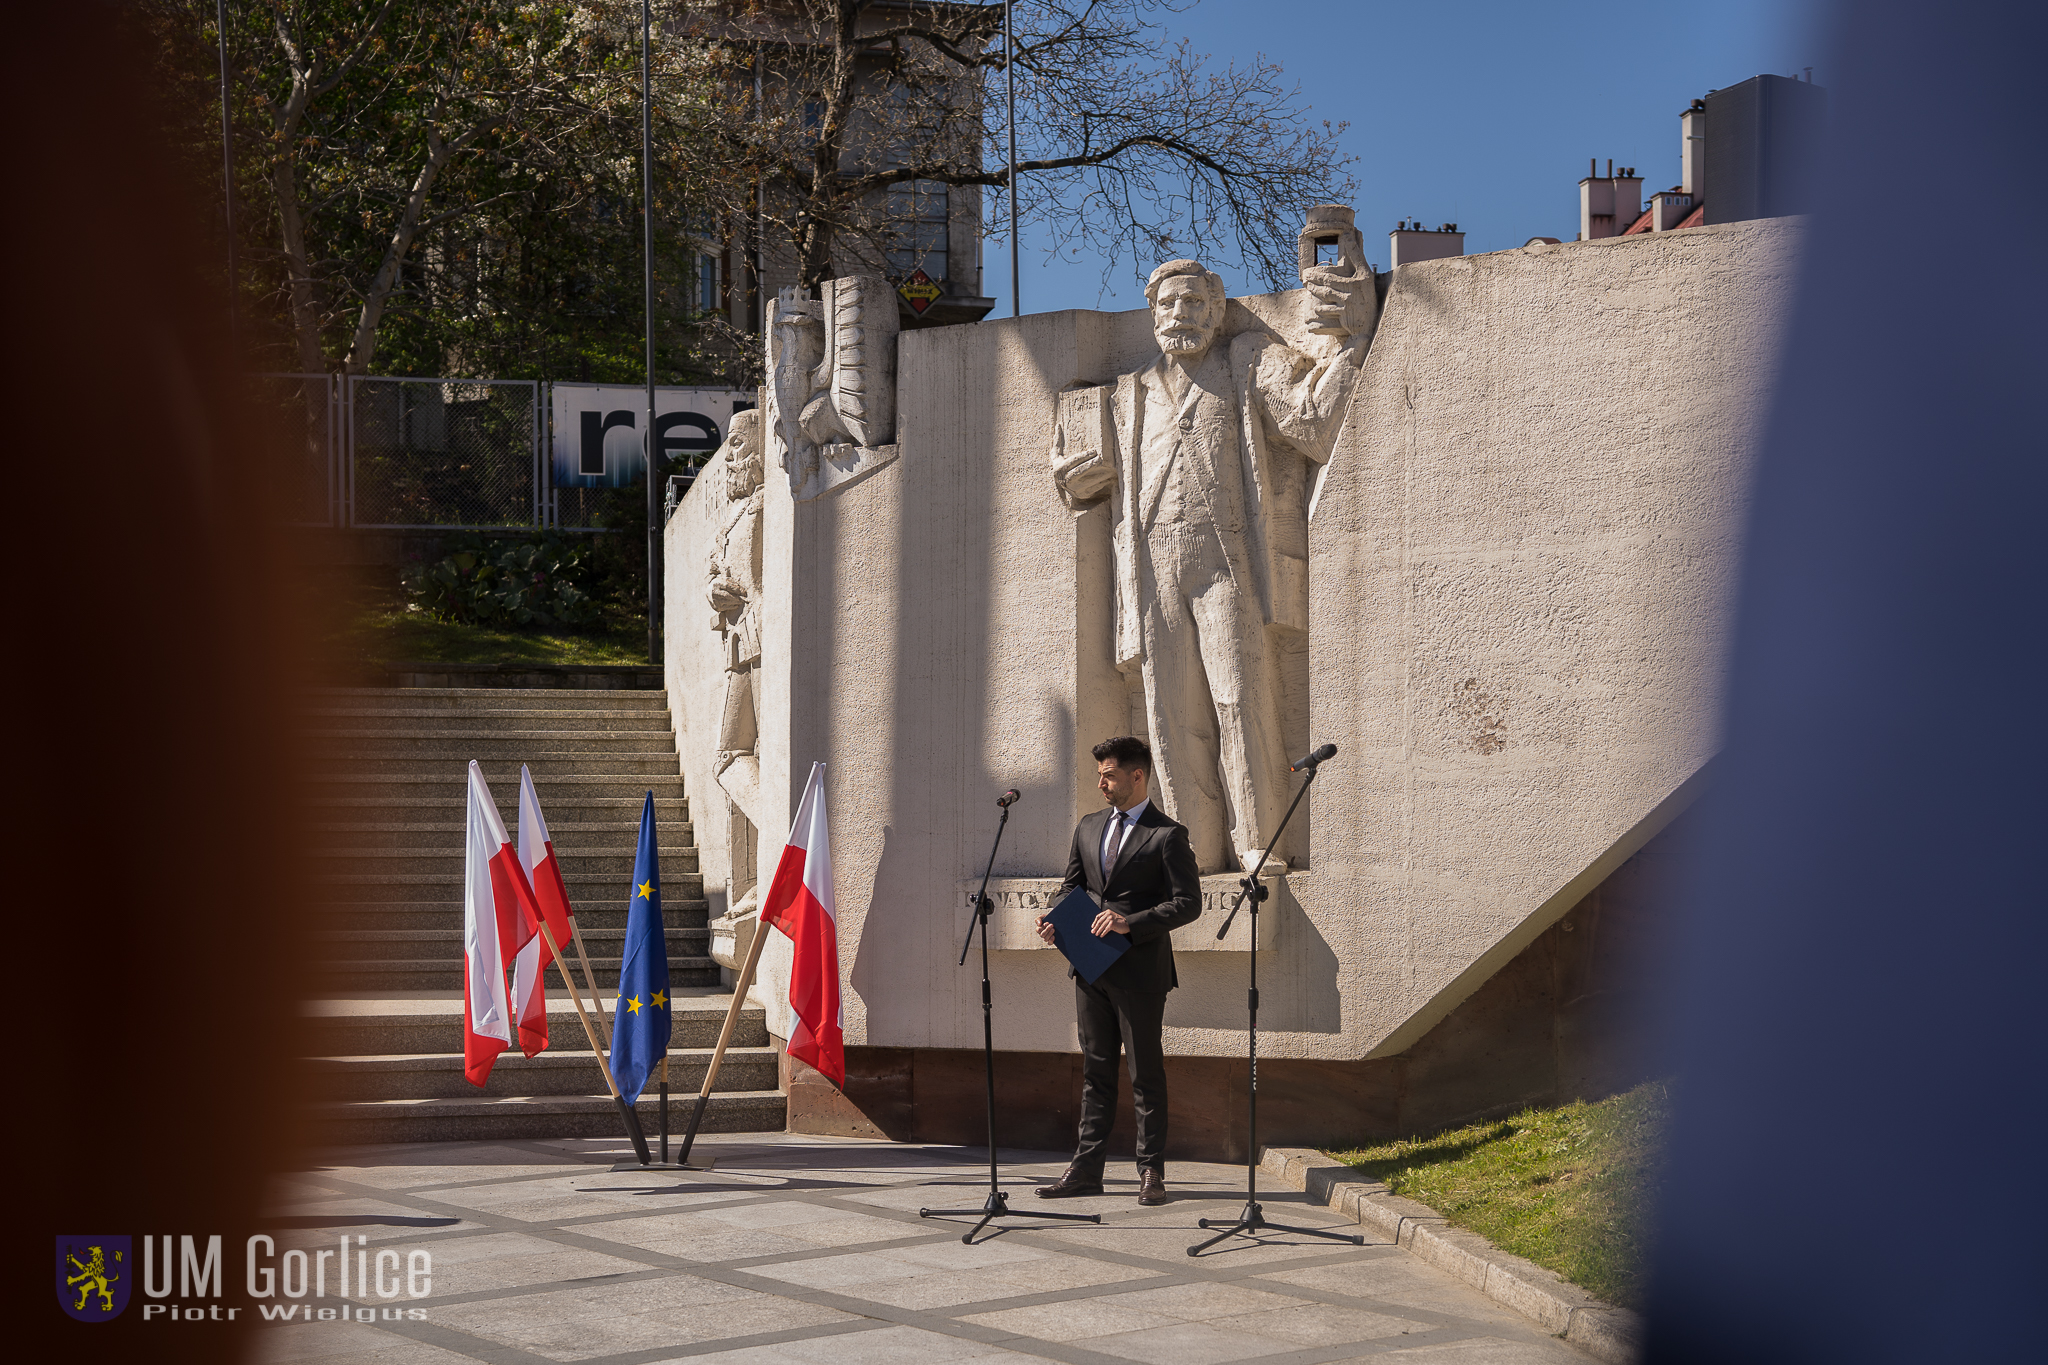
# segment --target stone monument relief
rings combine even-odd
[[[791,1126],[805,1131],[980,1134],[986,1115],[947,1108],[983,1026],[975,974],[958,964],[971,898],[990,865],[995,794],[1019,788],[990,881],[996,1041],[1008,1073],[1069,1079],[1073,983],[1029,924],[1056,889],[1078,816],[1096,807],[1091,744],[1118,731],[1145,735],[1154,748],[1159,806],[1189,827],[1203,874],[1203,916],[1174,937],[1179,981],[1165,1019],[1168,1061],[1196,1073],[1242,1053],[1248,916],[1216,938],[1239,876],[1298,788],[1289,761],[1325,741],[1339,747],[1275,853],[1290,863],[1258,925],[1262,1049],[1306,1139],[1461,1117],[1465,1104],[1508,1102],[1468,1076],[1466,1041],[1500,1054],[1489,1075],[1574,1076],[1572,1001],[1529,984],[1601,942],[1575,909],[1638,854],[1690,802],[1718,740],[1718,683],[1756,425],[1794,263],[1795,227],[1765,220],[1419,262],[1376,277],[1346,208],[1311,208],[1299,238],[1300,289],[1235,298],[1196,260],[1159,264],[1142,310],[1068,310],[901,332],[886,281],[854,278],[770,303],[761,409],[741,419],[666,525],[665,676],[720,960],[740,952],[813,760],[826,762],[850,1089],[838,1098],[792,1082]],[[773,1036],[789,1033],[787,942],[769,934],[756,990]],[[1000,1120],[1021,1134],[1045,1119],[1038,1091],[1022,1091]],[[1619,892],[1599,914],[1635,914]]]
[[[1316,476],[1330,458],[1377,314],[1377,288],[1348,208],[1320,206],[1302,232],[1301,274],[1312,350],[1295,349],[1261,326],[1225,338],[1223,280],[1193,260],[1168,261],[1153,272],[1145,289],[1160,357],[1108,387],[1062,392],[1051,455],[1054,484],[1070,509],[1109,501],[1114,541],[1114,664],[1129,679],[1142,680],[1144,717],[1158,770],[1159,803],[1187,826],[1203,873],[1251,867],[1291,795],[1281,719],[1279,637],[1308,629],[1308,509]],[[1318,247],[1335,246],[1334,260],[1318,263]]]
[[[762,822],[759,700],[756,686],[761,663],[764,478],[760,411],[747,409],[734,415],[726,439],[710,466],[722,472],[723,505],[717,511],[707,570],[706,598],[713,610],[710,624],[719,641],[724,681],[713,773],[730,803],[727,824],[729,855],[728,905],[730,917],[750,913],[755,877],[754,850]]]
[[[857,276],[826,281],[819,300],[806,299],[796,287],[784,288],[770,307],[767,362],[775,450],[796,502],[806,501],[870,474],[894,460],[897,337],[899,326],[896,294],[887,281],[875,276]]]

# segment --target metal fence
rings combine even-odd
[[[358,527],[460,529],[540,526],[544,524],[540,459],[542,410],[537,381],[350,377],[347,381],[348,453],[345,490],[347,525]]]
[[[287,524],[306,526],[339,526],[341,466],[336,454],[339,416],[332,377],[322,374],[266,374],[255,376],[250,397],[279,457],[271,469],[277,484],[270,490]]]
[[[552,487],[547,386],[539,381],[403,378],[268,373],[252,377],[252,397],[269,428],[277,502],[292,525],[389,529],[535,529],[596,530],[602,513],[615,501],[616,489]]]

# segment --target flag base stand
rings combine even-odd
[[[611,1172],[684,1171],[709,1172],[715,1163],[715,1159],[687,1164],[671,1162],[651,1162],[644,1165],[636,1162],[626,1161],[615,1163],[609,1168]]]
[[[709,1171],[715,1163],[715,1157],[702,1160],[701,1164],[688,1162],[690,1138],[694,1138],[698,1121],[701,1117],[703,1106],[700,1102],[683,1149],[684,1161],[670,1161],[669,1116],[669,1087],[665,1078],[659,1085],[660,1143],[660,1160],[650,1160],[643,1137],[638,1134],[636,1112],[634,1118],[637,1150],[642,1158],[638,1161],[616,1163],[609,1168],[613,1173],[640,1171]],[[665,1074],[667,1060],[664,1056],[662,1069]]]

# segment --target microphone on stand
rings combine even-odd
[[[1018,789],[1009,789],[998,799],[997,804],[999,808],[1006,808],[1021,798]]]
[[[1333,743],[1326,743],[1292,765],[1291,771],[1314,770],[1320,763],[1333,757],[1337,751],[1337,746]]]

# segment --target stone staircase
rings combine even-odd
[[[516,832],[520,763],[529,765],[606,1009],[616,991],[641,810],[647,792],[654,792],[673,1005],[671,1095],[693,1103],[730,999],[708,950],[708,914],[665,695],[652,689],[512,688],[335,688],[310,693],[305,717],[317,759],[305,792],[316,837],[318,997],[308,1004],[316,1054],[319,1141],[344,1143],[619,1135],[619,1121],[557,972],[548,972],[550,1048],[532,1059],[507,1050],[481,1091],[462,1072],[462,886],[467,762],[478,760],[510,834]],[[745,1009],[704,1121],[703,1131],[780,1131],[786,1116],[761,1010]],[[639,1105],[648,1133],[656,1131],[653,1084]]]

